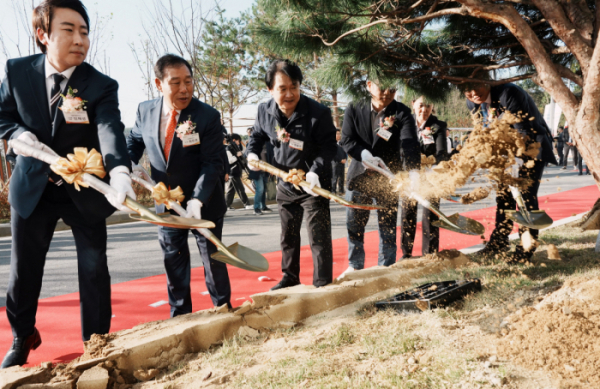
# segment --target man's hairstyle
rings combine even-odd
[[[36,42],[37,45],[44,54],[46,53],[46,46],[38,39],[36,31],[39,28],[50,37],[51,32],[51,25],[54,13],[56,8],[66,8],[71,9],[77,12],[81,15],[85,22],[89,32],[90,28],[89,17],[86,8],[80,0],[44,0],[33,10],[32,17],[32,24]]]
[[[154,66],[154,70],[156,78],[163,80],[165,75],[165,69],[169,67],[173,67],[186,66],[189,71],[191,76],[193,77],[193,72],[191,66],[188,61],[181,57],[173,54],[166,54],[159,58]]]
[[[240,135],[236,134],[232,134],[231,137],[232,140],[236,140],[241,142],[241,138]]]
[[[280,73],[284,74],[290,78],[294,82],[301,84],[303,80],[302,72],[298,66],[295,63],[288,60],[281,60],[279,59],[272,62],[266,72],[265,79],[265,83],[268,89],[272,89],[274,85],[276,73]]]
[[[340,129],[336,129],[336,132],[340,132],[341,134],[341,130]]]

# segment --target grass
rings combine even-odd
[[[482,366],[489,356],[476,348],[495,341],[503,318],[523,306],[535,304],[541,297],[555,290],[571,277],[600,274],[600,262],[594,247],[597,232],[582,232],[572,224],[547,231],[540,236],[541,245],[529,265],[507,265],[500,261],[485,263],[474,263],[471,267],[448,271],[427,277],[417,283],[474,277],[482,279],[483,290],[445,308],[419,313],[400,313],[391,310],[377,311],[372,303],[366,304],[351,317],[345,317],[335,320],[324,315],[318,321],[322,324],[263,333],[259,339],[251,340],[236,337],[197,355],[184,369],[192,374],[199,369],[202,377],[210,370],[215,378],[220,375],[229,376],[226,387],[239,388],[377,388],[429,389],[461,387],[492,387],[492,379],[509,381],[515,372],[515,367],[505,362],[498,362],[491,368]],[[558,246],[562,261],[548,260],[545,245],[552,243]],[[178,383],[193,382],[195,378],[183,375],[168,382],[179,388]],[[549,373],[528,372],[523,376],[529,379],[548,379]]]

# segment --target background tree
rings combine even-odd
[[[233,115],[241,105],[254,102],[264,89],[263,81],[266,68],[266,63],[261,53],[254,49],[248,30],[249,15],[245,14],[241,17],[228,19],[223,16],[224,10],[217,7],[215,18],[206,22],[201,38],[201,45],[196,62],[199,70],[199,82],[203,87],[205,101],[219,110],[231,133],[233,133]]]
[[[485,82],[484,73],[494,71],[496,76],[491,85],[529,79],[542,88],[560,105],[570,126],[576,145],[594,174],[595,181],[600,187],[600,46],[598,38],[600,26],[600,11],[597,0],[359,0],[291,0],[284,2],[276,0],[258,0],[256,30],[273,50],[277,49],[319,54],[324,52],[333,56],[335,66],[330,68],[333,77],[345,79],[351,89],[363,89],[366,75],[375,76],[384,84],[403,83],[410,89],[433,98],[444,98],[458,85],[468,82]],[[581,93],[576,93],[574,85],[581,87]]]

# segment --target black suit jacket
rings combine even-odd
[[[162,109],[163,99],[159,98],[144,102],[139,105],[135,124],[127,139],[127,149],[132,161],[137,163],[146,149],[151,166],[151,175],[154,181],[161,182],[173,189],[178,186],[182,188],[185,198],[182,205],[186,207],[187,201],[192,198],[198,199],[203,203],[202,217],[211,220],[222,217],[226,210],[222,181],[224,174],[224,163],[222,157],[224,152],[222,128],[218,111],[208,105],[193,98],[189,106],[180,112],[179,124],[189,119],[196,124],[195,132],[199,134],[201,144],[192,146],[184,147],[181,139],[175,135],[172,144],[168,164],[165,158],[163,148],[160,143],[160,121]],[[157,213],[164,212],[165,205],[157,205]]]
[[[118,104],[118,85],[116,81],[99,72],[89,64],[84,63],[76,68],[66,86],[66,90],[70,87],[77,91],[76,95],[85,101],[90,124],[66,124],[62,111],[58,110],[53,124],[51,120],[45,80],[45,55],[39,54],[32,56],[9,60],[6,66],[6,75],[0,88],[0,136],[4,139],[15,139],[23,132],[30,131],[42,142],[64,157],[76,147],[85,147],[99,151],[102,155],[107,173],[116,166],[131,166],[126,147]],[[18,156],[11,180],[9,202],[22,218],[27,218],[32,213],[41,197],[51,172],[49,165],[33,158]],[[68,193],[77,208],[93,223],[109,216],[115,211],[102,194],[91,188],[81,188],[80,193],[71,185],[65,184]],[[104,181],[109,179],[108,173]]]
[[[391,129],[392,135],[388,141],[381,138],[373,132],[371,122],[371,99],[348,105],[345,113],[340,144],[352,159],[347,175],[348,189],[353,190],[353,180],[365,173],[361,155],[363,150],[369,150],[373,156],[380,157],[393,172],[397,172],[403,169],[412,169],[420,167],[420,151],[415,121],[409,108],[403,104],[394,100],[384,110],[384,117],[394,116],[395,120]]]
[[[513,125],[516,130],[524,136],[529,137],[530,141],[540,143],[540,151],[536,158],[541,160],[547,163],[558,164],[552,150],[552,135],[542,115],[530,95],[522,88],[512,83],[508,83],[491,87],[491,108],[495,108],[499,116],[506,111],[516,114],[526,115],[522,121]],[[479,110],[480,106],[467,100],[467,106],[472,113],[476,113]],[[533,117],[535,120],[528,120]]]
[[[429,127],[433,133],[434,143],[427,145],[424,144],[422,138],[420,138],[421,149],[421,153],[427,156],[435,156],[436,160],[436,163],[449,160],[447,138],[446,134],[447,128],[447,123],[440,120],[434,115],[430,115],[423,127],[425,128]]]

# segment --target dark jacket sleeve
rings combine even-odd
[[[399,126],[401,130],[400,134],[402,153],[404,160],[404,169],[406,170],[419,169],[421,160],[420,154],[420,144],[418,138],[415,120],[407,106],[404,111],[399,116],[400,121]]]
[[[197,181],[193,192],[192,197],[198,199],[204,204],[208,202],[216,186],[221,184],[221,178],[224,174],[224,167],[222,157],[224,151],[223,140],[224,139],[221,127],[220,115],[215,112],[209,123],[203,135],[202,141],[200,145],[200,151],[203,156],[203,161],[199,177]]]
[[[133,163],[137,164],[141,158],[145,149],[145,142],[144,144],[141,128],[142,127],[140,110],[143,108],[139,104],[136,116],[136,120],[134,126],[131,130],[126,140],[128,153],[130,158]]]
[[[325,164],[329,165],[329,169],[331,162],[335,157],[337,152],[336,131],[333,121],[330,109],[326,108],[320,115],[312,129],[313,140],[320,146],[320,151],[314,160],[310,170],[320,176],[322,175]]]
[[[264,103],[259,105],[255,121],[254,128],[247,144],[247,155],[251,153],[256,154],[260,158],[260,154],[265,143],[265,142],[269,142],[269,136],[265,133],[264,128],[265,123],[264,122],[266,114],[266,107]]]
[[[22,133],[30,130],[21,122],[16,102],[11,88],[10,77],[10,65],[11,61],[8,61],[5,70],[5,77],[0,86],[0,138],[7,140],[17,138]]]
[[[446,136],[447,129],[447,125],[445,122],[437,120],[434,126],[438,127],[436,134],[436,152],[435,156],[436,160],[436,163],[440,163],[440,162],[449,160],[447,140],[447,134]]]
[[[224,174],[230,174],[230,165],[228,159],[228,157],[225,149],[223,147],[222,153],[221,151],[221,156],[223,163],[224,170]]]
[[[344,113],[344,118],[342,128],[342,137],[340,144],[346,153],[354,159],[362,163],[361,152],[367,148],[358,134],[358,129],[356,126],[358,119],[357,115],[358,107],[353,103],[347,107]]]
[[[96,105],[95,125],[97,125],[99,142],[101,151],[107,172],[118,166],[125,166],[131,170],[131,161],[127,149],[124,133],[124,126],[121,120],[118,98],[118,83],[114,80],[107,77],[108,81],[104,92]]]
[[[528,96],[525,91],[519,88],[515,88],[507,87],[501,95],[500,98],[500,105],[505,108],[505,110],[510,112],[515,115],[519,114],[519,112],[526,113],[530,113],[529,101]],[[530,117],[525,117],[519,123],[515,123],[513,126],[518,132],[525,136],[529,136],[531,140],[536,140],[536,135],[533,130],[530,119]]]

